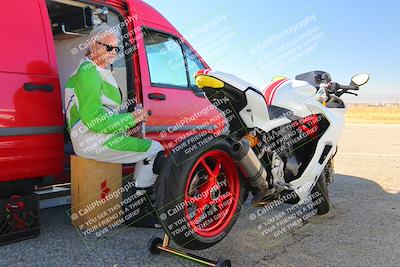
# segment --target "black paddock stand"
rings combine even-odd
[[[154,255],[158,254],[162,251],[169,253],[174,255],[206,266],[221,267],[231,267],[231,261],[220,257],[217,261],[213,261],[199,256],[195,255],[182,251],[169,247],[170,243],[170,237],[166,234],[164,234],[164,240],[158,237],[154,237],[149,240],[147,246],[149,252]]]

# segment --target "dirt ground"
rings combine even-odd
[[[380,123],[389,124],[400,124],[400,107],[349,107],[349,108],[346,114],[346,123],[367,123],[382,124]]]
[[[234,228],[224,240],[210,249],[194,252],[214,260],[221,256],[231,259],[233,266],[399,266],[400,252],[399,240],[400,236],[400,125],[366,124],[347,124],[335,162],[336,176],[335,181],[329,186],[332,210],[324,216],[313,216],[285,232],[276,236],[272,233],[264,235],[260,228],[260,224],[275,217],[290,206],[285,204],[255,219],[250,216],[260,210],[245,205]],[[71,224],[67,214],[68,206],[42,210],[41,215],[42,233],[38,238],[0,247],[0,266],[200,266],[173,256],[162,254],[154,256],[147,253],[146,244],[151,236],[162,236],[162,230],[128,228],[109,238],[93,242],[89,248]]]

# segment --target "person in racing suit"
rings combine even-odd
[[[151,194],[151,189],[156,180],[157,176],[153,171],[153,165],[157,155],[163,152],[163,146],[158,141],[130,136],[127,131],[142,122],[147,121],[148,111],[143,108],[132,113],[122,113],[122,94],[111,71],[106,67],[114,62],[119,52],[118,39],[109,26],[104,23],[95,27],[87,38],[89,45],[87,55],[85,59],[69,78],[65,87],[65,102],[67,126],[76,155],[98,161],[123,164],[136,163],[134,175],[135,185],[135,193],[143,195],[146,193]],[[152,227],[158,224],[155,215],[146,217],[146,219],[136,223],[137,226]],[[149,208],[143,205],[141,216]]]

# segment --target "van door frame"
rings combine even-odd
[[[160,29],[147,26],[141,26],[141,31],[149,30],[163,34],[169,37],[174,39],[179,45],[181,49],[184,61],[185,66],[185,70],[188,84],[187,83],[187,87],[171,86],[172,85],[162,84],[152,83],[151,81],[151,77],[149,77],[151,87],[155,87],[166,88],[171,88],[181,90],[188,90],[192,91],[195,96],[204,98],[206,97],[203,91],[200,90],[198,91],[193,88],[190,87],[190,80],[187,60],[187,56],[185,53],[184,48],[181,44],[185,44],[191,51],[195,53],[197,58],[199,59],[206,69],[210,67],[204,62],[202,58],[198,56],[197,52],[186,42],[182,41],[180,37],[176,35],[166,31],[164,31]],[[150,73],[149,64],[147,64],[148,70],[149,75]]]
[[[134,32],[135,27],[133,23],[131,22],[127,24],[124,23],[121,29],[121,35],[126,36],[129,28],[134,35],[127,35],[133,37],[133,39],[129,38],[123,39],[124,54],[125,60],[127,84],[127,99],[134,100],[136,105],[136,99],[141,101],[141,83],[140,68],[138,58],[138,52],[136,42],[134,37],[135,31]],[[116,2],[122,4],[119,7],[116,3],[110,4],[109,2],[105,2],[105,3],[87,0],[73,0],[71,1],[98,7],[107,7],[110,11],[115,13],[118,17],[120,22],[123,22],[127,17],[122,14],[130,15],[130,11],[126,2],[122,1]],[[133,172],[132,165],[124,165],[123,168],[123,174],[128,174]],[[69,168],[68,164],[65,172],[64,170],[63,180],[70,180],[70,175]],[[134,112],[134,105],[129,105],[127,111],[128,112]],[[64,138],[64,143],[70,142],[70,139]],[[124,53],[128,49],[129,53]],[[46,5],[46,12],[48,12]],[[53,36],[51,33],[51,39]],[[55,49],[54,52],[55,55]]]
[[[187,56],[184,51],[184,46],[183,48],[182,43],[186,45],[196,56],[201,62],[205,68],[209,68],[206,62],[202,59],[188,42],[182,41],[183,37],[179,37],[179,35],[170,32],[153,26],[145,25],[140,25],[142,32],[148,30],[163,34],[170,38],[174,39],[178,44],[181,49],[182,54],[184,62],[187,82],[187,87],[178,86],[163,84],[152,83],[151,78],[151,74],[148,61],[147,53],[144,47],[144,51],[146,58],[147,70],[149,82],[150,86],[156,88],[161,88],[163,89],[170,88],[178,90],[189,91],[194,94],[195,97],[206,98],[205,94],[201,91],[197,91],[190,87],[190,80],[187,60]],[[184,132],[196,130],[199,131],[207,131],[214,132],[219,128],[215,125],[200,125],[196,124],[194,125],[187,125],[179,127],[179,132]],[[159,133],[163,131],[168,131],[169,127],[173,127],[176,125],[165,125],[159,126],[155,125],[146,127],[146,132],[153,133]],[[145,36],[145,34],[142,35]]]

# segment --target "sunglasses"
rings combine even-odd
[[[106,51],[109,52],[110,52],[115,49],[116,53],[119,53],[120,49],[119,47],[110,45],[109,44],[105,44],[100,42],[95,42],[106,47]]]

